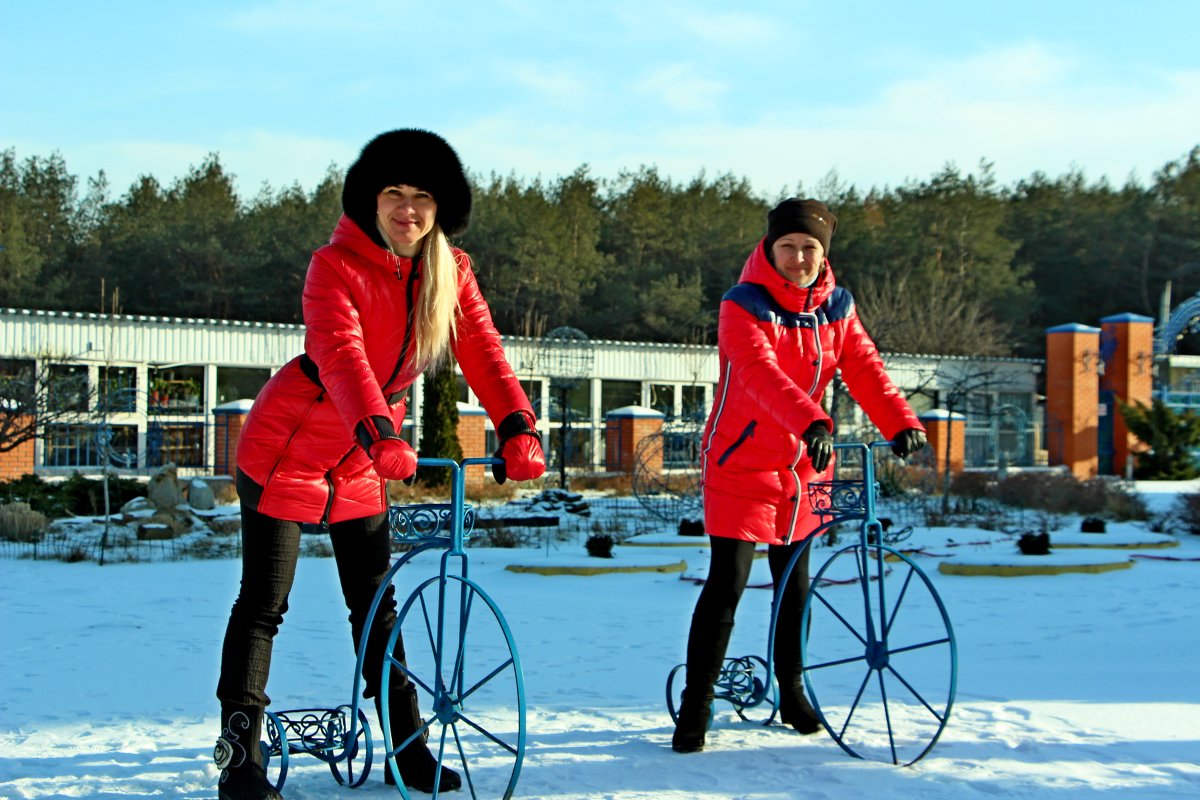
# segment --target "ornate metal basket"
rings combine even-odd
[[[393,540],[402,543],[422,542],[451,539],[454,509],[452,504],[417,504],[402,506],[393,506],[388,508],[388,521]],[[473,530],[475,517],[474,508],[464,505],[462,520],[464,541],[469,538]]]
[[[808,497],[812,510],[819,515],[865,513],[867,509],[867,496],[864,482],[851,480],[836,480],[824,482],[812,482],[808,484]]]

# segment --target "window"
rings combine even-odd
[[[0,359],[0,408],[12,411],[33,411],[36,406],[35,400],[37,391],[35,375],[35,365],[32,360],[16,359]]]
[[[110,413],[126,413],[136,411],[137,395],[137,370],[132,367],[115,367],[101,366],[99,370],[99,382],[97,401],[98,411]]]
[[[217,367],[217,394],[216,403],[221,404],[241,400],[250,400],[254,399],[270,377],[270,369],[251,368]]]
[[[149,409],[151,414],[195,414],[202,413],[204,368],[199,365],[154,369],[149,372],[150,390],[150,398]]]
[[[48,371],[47,402],[50,409],[56,412],[76,411],[81,412],[88,410],[88,372],[86,366],[57,364],[50,366]]]
[[[675,410],[675,386],[672,384],[651,384],[649,388],[650,392],[650,396],[649,403],[650,407],[662,413],[669,418],[674,416]]]
[[[709,405],[706,399],[706,391],[707,385],[701,385],[681,386],[682,400],[682,416],[702,421],[708,417]]]
[[[49,467],[67,467],[100,466],[103,460],[108,466],[125,467],[137,467],[137,427],[132,425],[109,426],[76,424],[51,424],[46,426],[43,454],[43,465]]]
[[[170,463],[185,467],[197,467],[205,465],[204,423],[185,423],[165,425],[151,423],[148,427],[146,434],[147,466],[155,467]]]
[[[583,422],[590,425],[591,417],[591,380],[582,380],[566,386],[552,384],[550,392],[550,420],[561,423],[563,419],[564,399],[570,423]]]
[[[600,410],[602,416],[615,409],[633,405],[641,405],[641,381],[609,380],[602,380],[601,385],[601,406]]]

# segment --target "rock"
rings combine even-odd
[[[193,509],[200,510],[211,510],[216,506],[215,497],[213,492],[205,481],[197,478],[191,480],[188,486],[188,503]]]
[[[241,519],[239,515],[216,517],[208,520],[207,524],[212,532],[217,535],[231,535],[239,533],[241,529]]]
[[[184,493],[182,485],[178,479],[176,467],[173,462],[165,465],[150,476],[147,492],[147,497],[151,505],[160,511],[173,509],[184,502]]]

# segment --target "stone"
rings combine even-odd
[[[160,468],[150,476],[147,491],[147,497],[151,505],[160,511],[173,509],[184,502],[184,493],[182,485],[177,476],[177,468],[172,462]]]
[[[188,485],[188,503],[193,509],[204,511],[213,509],[216,505],[214,493],[205,481],[195,478]]]

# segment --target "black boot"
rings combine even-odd
[[[436,757],[429,750],[425,735],[418,735],[396,755],[396,765],[406,787],[427,793],[433,793],[435,780],[440,772],[437,788],[439,793],[461,789],[461,779],[458,773],[445,767],[439,767]],[[420,716],[416,689],[410,684],[404,687],[391,689],[389,701],[390,726],[392,746],[396,747],[424,725]],[[394,786],[395,780],[392,771],[385,765],[384,775],[386,784]],[[375,701],[377,713],[382,723],[382,712],[380,698],[376,696]]]
[[[214,760],[222,771],[219,779],[218,794],[220,800],[283,800],[282,796],[268,780],[265,773],[260,746],[263,713],[261,709],[250,707],[222,706],[221,719],[222,731],[214,749]]]
[[[707,729],[711,721],[714,686],[720,675],[733,625],[726,622],[710,623],[700,615],[694,614],[689,636],[686,672],[686,685],[683,691],[672,740],[672,750],[682,753],[703,751]]]
[[[799,733],[806,735],[816,733],[823,728],[816,711],[811,705],[805,695],[799,644],[798,625],[794,633],[791,629],[780,626],[777,630],[774,668],[779,690],[779,712],[781,722],[790,726]]]

